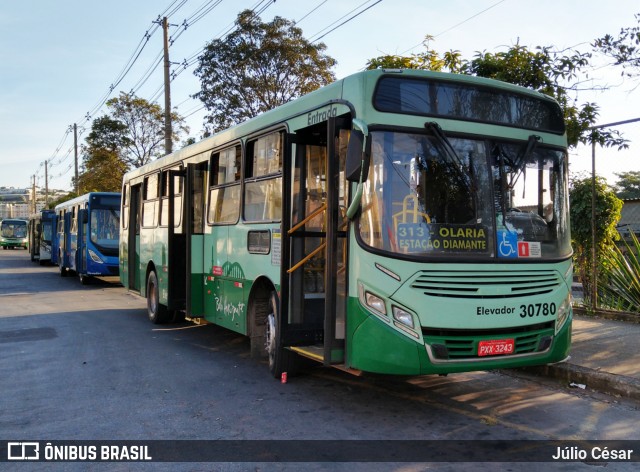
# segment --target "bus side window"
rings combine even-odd
[[[240,190],[239,179],[240,175],[241,149],[239,145],[235,146],[213,154],[211,160],[211,184],[209,192],[209,205],[208,224],[225,223],[237,223],[239,214]]]
[[[122,229],[128,229],[128,218],[129,212],[128,214],[129,201],[130,195],[129,197],[130,188],[128,184],[123,189],[121,206],[121,225]],[[124,216],[127,215],[127,217]]]
[[[283,136],[282,132],[275,132],[249,143],[246,155],[246,167],[244,205],[244,219],[248,221],[277,221],[281,220],[282,196],[282,166]]]
[[[154,173],[145,177],[144,181],[143,196],[144,194],[142,221],[142,226],[146,228],[152,228],[157,226],[158,222],[158,195],[159,173]]]

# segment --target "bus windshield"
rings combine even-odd
[[[436,132],[424,134],[383,131],[375,131],[371,133],[372,145],[371,165],[363,196],[363,208],[359,225],[360,239],[367,245],[375,249],[414,258],[455,256],[476,259],[516,259],[529,258],[552,259],[567,257],[571,254],[568,216],[566,159],[564,152],[540,146],[533,138],[526,142],[500,142],[495,140],[446,137]]]
[[[1,231],[2,237],[11,238],[27,238],[27,222],[20,220],[6,220],[1,222]]]
[[[99,209],[91,209],[90,222],[91,229],[90,233],[92,243],[102,252],[106,255],[110,255],[117,252],[119,241],[119,233],[120,209]]]

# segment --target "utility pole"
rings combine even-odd
[[[167,17],[164,17],[162,22],[164,35],[164,83],[165,105],[165,154],[170,154],[172,151],[172,133],[171,110],[170,87],[170,71],[169,50],[168,27],[168,21]]]
[[[32,186],[32,192],[33,200],[32,198],[33,203],[32,208],[33,209],[32,213],[35,214],[37,210],[36,201],[36,175],[33,175]]]
[[[47,205],[48,207],[48,197],[49,199],[48,190],[48,163],[46,159],[44,163],[45,173],[45,209]]]
[[[76,195],[79,195],[78,169],[78,156],[77,133],[77,124],[74,123],[73,127],[74,135],[74,146],[75,168],[75,191]]]

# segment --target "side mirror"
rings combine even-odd
[[[347,157],[345,165],[346,179],[351,182],[359,182],[362,173],[364,140],[365,140],[364,134],[359,130],[352,130],[350,136],[347,149]]]
[[[358,183],[356,191],[348,208],[346,216],[350,221],[354,218],[358,211],[362,197],[364,187],[363,182],[367,181],[370,163],[370,154],[371,145],[368,133],[367,125],[362,120],[354,119],[352,121],[353,129],[350,136],[347,151],[345,174],[348,181]]]
[[[347,149],[347,155],[345,167],[346,178],[348,181],[361,183],[367,180],[370,161],[370,151],[371,147],[366,124],[359,120],[354,119],[353,124],[354,128],[351,132]]]

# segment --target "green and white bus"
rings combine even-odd
[[[569,229],[567,144],[562,110],[555,101],[539,93],[505,83],[470,76],[416,71],[375,70],[355,74],[124,175],[120,248],[120,272],[123,285],[147,298],[148,316],[156,324],[186,317],[203,319],[250,337],[252,355],[268,357],[273,376],[294,370],[300,355],[347,371],[410,375],[447,373],[552,363],[564,360],[570,349],[572,257]]]

